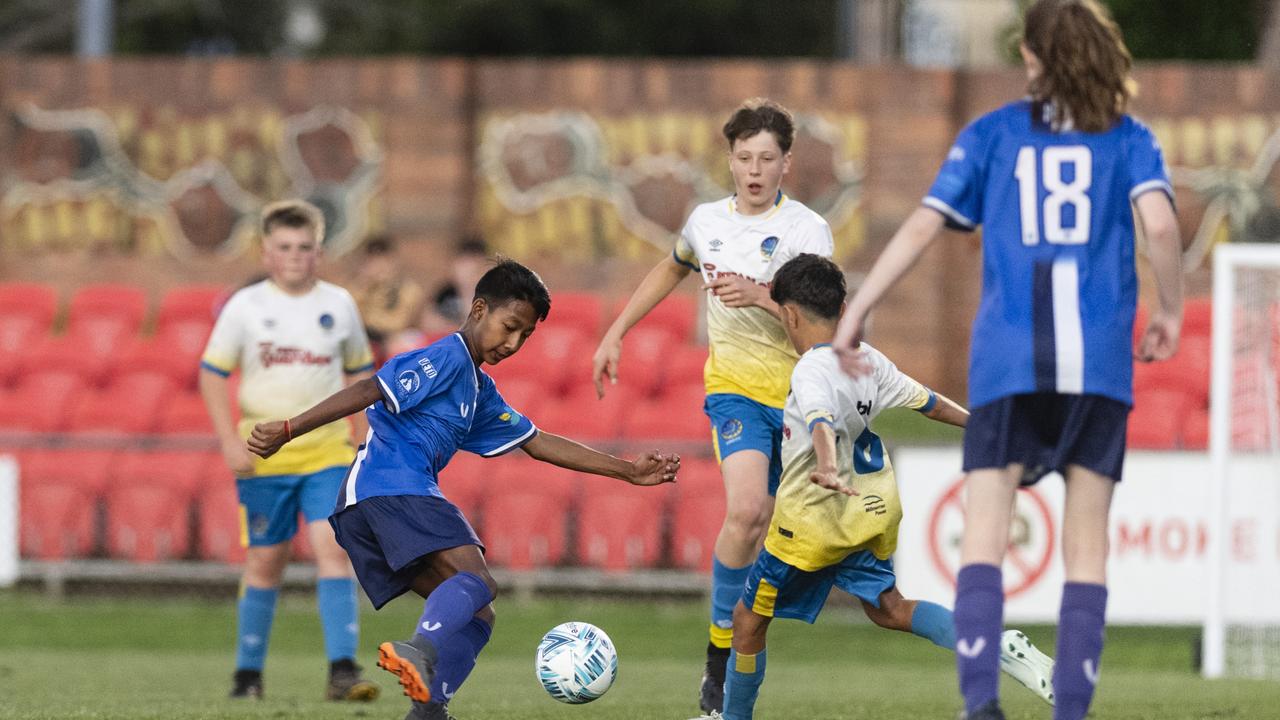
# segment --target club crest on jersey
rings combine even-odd
[[[766,260],[770,260],[780,240],[777,236],[769,236],[762,241],[760,248],[762,257]]]
[[[328,313],[324,313],[319,316],[318,322],[321,328],[328,330],[333,329],[335,322],[334,317]]]
[[[720,435],[723,440],[730,442],[736,440],[742,435],[743,429],[743,423],[738,419],[734,418],[723,421],[719,429]]]
[[[414,393],[419,389],[421,381],[416,371],[410,369],[404,371],[397,376],[397,380],[402,395],[410,395]]]

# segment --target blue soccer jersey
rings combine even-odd
[[[972,331],[969,383],[970,406],[977,407],[1006,396],[1025,393],[1097,394],[1132,404],[1132,328],[1137,296],[1132,201],[1149,190],[1173,194],[1159,145],[1148,128],[1127,115],[1105,133],[1054,131],[1047,125],[1045,107],[1024,99],[981,117],[961,132],[923,203],[943,214],[951,228],[969,231],[983,225],[983,293]]]
[[[491,378],[474,363],[460,334],[455,333],[428,346],[393,357],[375,374],[384,398],[367,409],[370,432],[352,465],[336,506],[340,510],[368,497],[397,495],[444,496],[437,484],[438,473],[459,449],[491,458],[520,447],[537,434],[534,424],[505,403]]]

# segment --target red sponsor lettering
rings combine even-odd
[[[1192,523],[1183,518],[1167,518],[1159,521],[1149,519],[1135,520],[1122,519],[1117,523],[1114,552],[1119,557],[1135,553],[1149,558],[1155,556],[1170,560],[1180,560],[1192,556],[1204,556],[1208,543],[1208,530],[1203,522]]]
[[[1231,536],[1231,549],[1233,559],[1238,562],[1255,562],[1255,549],[1256,543],[1255,538],[1256,522],[1252,519],[1241,519],[1233,524]]]
[[[332,363],[332,356],[315,354],[306,349],[286,346],[276,346],[272,343],[259,343],[259,358],[261,365],[265,368],[269,368],[275,365],[289,365],[293,364],[314,365],[326,365]]]
[[[1149,555],[1151,551],[1151,541],[1152,529],[1149,522],[1143,522],[1136,531],[1128,522],[1123,520],[1119,523],[1117,531],[1116,554],[1122,556],[1132,551],[1136,551]]]
[[[771,288],[771,282],[763,282],[739,273],[733,272],[708,272],[708,280],[714,280],[723,277],[736,277],[745,279],[762,287]]]

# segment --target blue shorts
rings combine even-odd
[[[239,501],[243,513],[242,520],[250,546],[270,546],[290,540],[298,532],[297,517],[301,511],[307,523],[327,519],[347,471],[346,466],[335,466],[304,475],[282,475],[241,478],[236,480]]]
[[[771,496],[775,496],[782,472],[781,447],[783,420],[783,411],[736,394],[719,393],[706,396],[704,411],[710,419],[713,433],[713,440],[718,461],[722,462],[727,457],[738,451],[753,450],[759,451],[769,459],[768,491]]]
[[[811,624],[816,620],[833,586],[837,587],[877,608],[881,606],[878,598],[886,591],[895,587],[896,581],[892,559],[881,560],[869,551],[860,551],[851,554],[839,563],[813,572],[803,571],[778,559],[765,550],[761,550],[760,554],[750,569],[742,601],[747,608],[760,615],[768,617],[799,619]]]
[[[442,497],[397,495],[369,497],[339,511],[330,517],[337,541],[347,551],[359,582],[376,609],[409,590],[413,580],[421,571],[420,560],[426,555],[441,550],[468,545],[484,548],[475,532],[460,510]]]
[[[1129,406],[1117,400],[1097,395],[1075,395],[1051,393],[1037,393],[1007,396],[972,410],[964,433],[963,470],[1002,468],[1014,463],[1024,465],[1022,485],[1033,485],[1050,472],[1064,473],[1068,465],[1078,465],[1120,482],[1125,452]]]

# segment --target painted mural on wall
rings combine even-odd
[[[1179,212],[1191,242],[1185,257],[1187,271],[1206,266],[1214,246],[1221,242],[1263,242],[1280,243],[1280,116],[1245,113],[1212,117],[1155,117],[1150,123],[1163,148],[1178,197]]]
[[[15,111],[9,131],[11,152],[0,198],[0,240],[7,251],[90,250],[144,255],[168,252],[181,258],[239,255],[251,246],[258,211],[266,202],[287,197],[305,197],[323,208],[327,219],[326,250],[338,256],[358,244],[370,229],[384,154],[374,132],[376,120],[339,107],[323,106],[289,115],[267,106],[239,106],[228,111],[185,115],[171,106],[94,108],[52,110],[29,106]]]
[[[478,145],[476,214],[480,228],[497,250],[520,257],[547,251],[573,261],[587,262],[609,257],[640,258],[668,250],[694,205],[732,193],[725,143],[720,133],[727,111],[710,113],[650,113],[604,118],[574,111],[540,113],[493,113],[481,119]],[[864,226],[860,203],[867,130],[865,119],[857,115],[798,114],[792,167],[783,189],[827,218],[836,238],[837,256],[847,256],[863,242]]]

